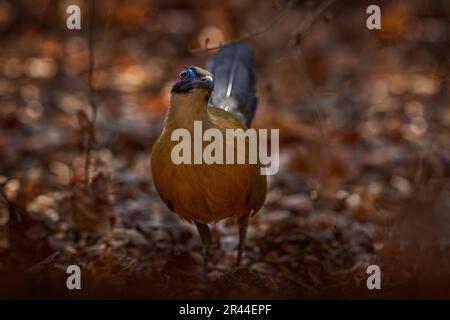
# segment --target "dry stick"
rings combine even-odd
[[[97,115],[97,107],[95,99],[95,93],[93,81],[95,61],[94,62],[95,56],[94,38],[95,28],[95,0],[90,0],[89,25],[89,72],[88,76],[89,92],[89,99],[91,107],[92,112],[91,117],[91,121],[92,131],[95,132],[95,127]],[[85,158],[85,166],[84,170],[85,180],[85,185],[86,191],[89,187],[90,173],[90,166],[92,149],[94,145],[94,142],[89,134],[87,137],[87,144]]]
[[[323,148],[326,144],[327,140],[326,139],[325,129],[323,123],[321,108],[318,102],[318,98],[316,93],[311,79],[307,71],[306,64],[302,52],[299,47],[293,49],[292,54],[292,58],[294,61],[294,67],[293,69],[298,75],[306,84],[307,93],[310,97],[312,106],[313,116],[318,128],[319,134],[319,153],[318,155],[321,159],[323,155]],[[320,169],[316,172],[319,183],[322,179],[323,173]],[[320,183],[316,187],[318,192],[320,189]],[[300,70],[295,61],[296,59],[299,64],[301,69]]]
[[[309,30],[314,23],[317,19],[327,8],[333,4],[336,0],[326,0],[328,1],[323,1],[316,9],[306,16],[305,20],[293,31],[291,38],[290,46],[294,46],[296,43],[296,39]]]
[[[308,73],[306,63],[303,54],[302,50],[299,48],[295,48],[292,53],[292,59],[297,60],[301,68],[300,71],[295,63],[294,66],[294,70],[303,80],[306,84],[306,89],[309,95],[312,100],[313,112],[314,119],[317,124],[319,128],[319,137],[322,144],[326,143],[325,136],[325,129],[323,123],[323,117],[316,93],[314,89],[313,80],[312,82],[311,78]]]
[[[57,251],[55,252],[46,258],[29,269],[28,268],[28,272],[32,272],[31,273],[35,272],[39,270],[53,261],[60,253],[60,251]]]
[[[206,52],[219,49],[223,46],[239,42],[250,39],[250,38],[258,36],[270,30],[273,26],[279,22],[284,15],[296,0],[289,2],[277,15],[264,26],[258,30],[248,33],[234,40],[226,42],[220,44],[215,46],[207,47],[207,42],[209,39],[205,42],[205,48],[190,49],[189,52],[194,54],[201,52]]]
[[[103,32],[103,36],[100,42],[99,49],[100,52],[103,52],[105,48],[107,40],[111,27],[112,22],[112,18],[114,14],[114,11],[116,6],[116,2],[114,0],[111,5],[108,6],[109,10],[107,11],[104,29]],[[98,67],[97,65],[97,69],[98,71]]]

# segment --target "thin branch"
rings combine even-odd
[[[95,126],[97,114],[97,106],[95,100],[94,78],[95,58],[95,4],[95,0],[90,0],[90,10],[89,33],[89,90],[90,102],[92,109],[92,121]]]
[[[97,116],[97,106],[95,98],[94,79],[95,57],[95,4],[95,0],[90,0],[89,21],[89,71],[88,75],[89,95],[89,100],[91,107],[91,126],[93,131],[95,132],[95,127]],[[85,188],[88,189],[90,178],[90,170],[91,154],[95,143],[93,140],[91,135],[87,135],[87,144],[85,158],[85,166],[84,170],[85,180]]]
[[[55,252],[46,258],[29,269],[29,270],[27,271],[32,273],[38,271],[50,263],[54,261],[54,260],[60,253],[60,251],[57,251]]]
[[[292,50],[292,58],[294,61],[293,66],[293,70],[297,73],[300,78],[306,85],[306,89],[307,93],[310,97],[314,119],[319,129],[319,137],[321,145],[325,144],[327,140],[325,139],[326,133],[325,127],[324,125],[323,116],[320,105],[318,102],[319,100],[315,91],[312,79],[309,75],[305,60],[302,51],[299,47]],[[294,62],[297,60],[298,64]],[[297,68],[300,67],[301,69]]]
[[[107,42],[112,23],[112,18],[114,14],[116,7],[116,1],[112,1],[112,2],[108,7],[109,10],[107,11],[106,16],[104,28],[102,32],[103,36],[99,41],[96,42],[100,44],[97,47],[97,52],[103,53]],[[127,62],[117,63],[113,64],[109,63],[105,63],[104,61],[98,61],[95,68],[97,71],[102,70],[107,70],[114,67],[119,66],[122,64],[127,64]],[[82,69],[75,74],[78,76],[83,76],[89,73],[89,66]]]
[[[265,33],[277,24],[285,14],[292,6],[295,0],[291,1],[285,6],[281,9],[277,15],[264,26],[257,30],[247,33],[240,37],[236,39],[213,46],[209,47],[207,46],[209,39],[205,43],[205,47],[203,48],[190,49],[189,52],[193,54],[201,52],[206,52],[216,50],[223,46],[230,44],[239,42],[247,40],[253,37],[255,37]]]
[[[108,7],[109,10],[107,11],[106,16],[104,29],[102,30],[103,36],[101,39],[100,44],[98,47],[100,52],[103,52],[106,46],[107,39],[110,34],[110,31],[112,22],[112,18],[114,14],[114,12],[116,8],[116,1],[113,1]],[[97,65],[97,69],[98,71],[98,67]]]
[[[298,40],[301,36],[303,34],[309,30],[321,14],[333,4],[336,0],[326,0],[321,3],[315,10],[308,14],[304,20],[302,22],[292,33],[290,44],[291,47],[295,45],[298,41]]]

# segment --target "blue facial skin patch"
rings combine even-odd
[[[192,68],[187,68],[189,75],[189,79],[192,79],[196,77],[196,73],[194,69]]]

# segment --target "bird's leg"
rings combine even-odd
[[[203,278],[205,282],[206,284],[207,282],[208,268],[208,261],[209,249],[211,242],[211,233],[209,228],[207,224],[197,223],[196,221],[196,226],[200,236],[202,244],[203,244]]]
[[[239,243],[238,248],[237,263],[237,267],[239,267],[241,262],[242,257],[245,247],[247,232],[248,222],[249,218],[249,214],[243,216],[238,219],[239,229]]]

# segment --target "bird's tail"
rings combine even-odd
[[[221,108],[233,114],[249,127],[256,110],[257,100],[255,93],[255,75],[253,69],[253,58],[252,49],[247,45],[243,43],[232,43],[224,46],[220,48],[218,53],[207,60],[205,65],[205,69],[211,72],[214,78],[214,89],[210,101],[210,105]]]

